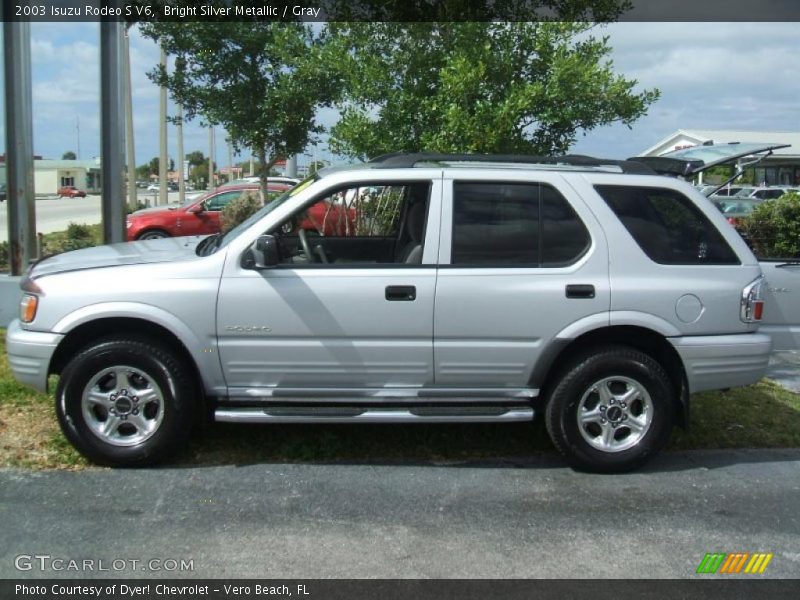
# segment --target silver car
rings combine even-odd
[[[644,463],[666,445],[674,424],[687,425],[691,392],[752,384],[765,374],[771,339],[757,330],[763,307],[761,268],[752,253],[715,207],[686,183],[641,162],[586,159],[397,154],[354,167],[321,170],[225,234],[199,238],[172,238],[103,246],[57,255],[33,265],[23,283],[20,316],[7,330],[9,361],[17,378],[45,391],[49,374],[60,374],[56,397],[58,419],[67,438],[90,460],[107,465],[147,465],[163,460],[184,445],[195,420],[211,411],[217,421],[248,423],[502,422],[529,421],[542,412],[553,443],[574,467],[604,472],[626,471]]]

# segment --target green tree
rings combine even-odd
[[[65,151],[62,156],[62,160],[75,160],[77,159],[77,155],[72,151]]]
[[[615,73],[609,57],[608,37],[594,37],[592,24],[585,23],[589,2],[564,0],[565,11],[579,22],[386,22],[332,23],[330,27],[338,43],[347,47],[339,50],[342,72],[348,75],[340,108],[343,117],[332,130],[331,147],[337,153],[362,159],[393,151],[415,151],[559,154],[567,151],[581,132],[618,121],[630,126],[659,96],[658,90],[633,91],[637,83]],[[603,17],[611,21],[619,14],[609,4]]]
[[[312,161],[308,167],[308,176],[315,174],[319,170],[325,167],[327,165],[322,161]]]
[[[208,160],[205,161],[190,168],[189,174],[189,178],[196,187],[202,183],[205,184],[209,184],[208,171]],[[218,166],[216,162],[214,164],[214,171],[216,172]]]
[[[202,151],[196,150],[191,152],[186,155],[185,159],[189,162],[190,166],[197,166],[205,163],[206,159]]]
[[[773,259],[778,258],[795,259],[800,258],[800,194],[790,191],[779,198],[763,202],[757,205],[752,212],[744,221],[742,226],[743,234],[759,258]]]
[[[254,20],[245,22],[153,22],[140,25],[143,34],[155,40],[171,55],[176,56],[176,69],[170,73],[158,67],[148,74],[153,81],[168,88],[173,98],[184,106],[187,121],[199,116],[203,122],[223,126],[235,150],[253,149],[260,165],[262,190],[266,198],[266,175],[278,159],[301,152],[324,129],[314,120],[317,109],[331,104],[335,89],[335,70],[328,67],[322,57],[327,34],[300,23],[278,23]],[[214,4],[225,4],[220,0],[214,0]]]
[[[136,175],[137,179],[149,179],[151,172],[151,168],[150,164],[144,164],[136,167]]]
[[[154,157],[148,163],[151,175],[158,175],[159,173],[160,160],[159,157]]]

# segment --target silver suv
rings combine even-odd
[[[203,238],[160,239],[86,249],[50,257],[33,265],[23,283],[20,316],[7,330],[9,361],[18,379],[45,391],[50,374],[60,374],[56,395],[57,415],[66,437],[91,461],[112,465],[144,465],[163,460],[185,444],[194,420],[210,411],[217,421],[249,423],[458,422],[526,422],[542,411],[553,443],[574,467],[612,473],[640,466],[667,443],[673,424],[687,425],[691,392],[752,384],[765,374],[771,338],[757,332],[762,310],[762,272],[752,253],[713,205],[683,180],[658,175],[650,163],[586,158],[396,154],[354,167],[320,171],[227,233]]]

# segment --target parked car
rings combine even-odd
[[[127,240],[145,240],[168,237],[194,235],[206,235],[220,232],[220,212],[228,203],[246,191],[258,191],[258,186],[249,185],[216,190],[188,200],[183,206],[176,204],[143,209],[128,215],[126,222]],[[283,193],[291,187],[286,184],[274,183],[268,188],[271,193]]]
[[[728,197],[736,194],[740,191],[747,186],[737,185],[728,185],[723,187],[716,191],[713,195],[716,196]]]
[[[7,198],[7,191],[6,184],[4,183],[0,183],[0,202],[5,201]]]
[[[217,421],[244,423],[484,422],[530,421],[540,412],[555,445],[574,467],[605,472],[627,471],[646,462],[667,443],[673,425],[689,423],[689,393],[752,384],[764,375],[771,349],[770,337],[758,331],[764,308],[764,278],[754,255],[721,214],[687,183],[660,173],[696,174],[704,161],[692,154],[658,160],[609,161],[579,157],[544,159],[462,155],[396,154],[347,169],[321,170],[224,235],[143,241],[68,252],[36,262],[22,283],[20,314],[7,331],[9,363],[17,378],[45,392],[49,375],[59,374],[55,409],[66,438],[91,461],[111,465],[148,465],[165,459],[185,444],[196,416],[209,410]],[[334,235],[310,235],[301,224],[316,205],[338,208],[352,224]],[[743,143],[729,150],[732,157],[755,150]],[[199,217],[183,207],[171,211],[187,219]]]
[[[260,177],[256,176],[249,176],[240,178],[224,184],[218,187],[224,187],[237,186],[249,184],[260,184]],[[298,184],[300,180],[295,178],[280,176],[270,176],[267,182],[285,183],[293,186]]]
[[[169,182],[168,181],[167,186],[168,191],[172,192],[176,192],[179,191],[179,184],[176,182]]]
[[[79,197],[83,198],[87,195],[85,191],[77,189],[75,186],[63,186],[59,188],[57,193],[59,197],[67,197],[72,198]]]
[[[751,198],[739,198],[734,196],[720,201],[714,201],[714,203],[720,211],[725,217],[728,222],[738,229],[741,225],[743,220],[753,211],[755,207],[762,203],[762,200]]]
[[[147,186],[147,191],[159,192],[160,190],[160,184],[156,183],[152,183]]]
[[[733,197],[738,199],[741,198],[752,199],[760,201],[778,198],[791,191],[797,191],[797,188],[793,188],[788,186],[774,186],[772,187],[749,187],[743,188],[736,193]]]

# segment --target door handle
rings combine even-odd
[[[416,298],[416,286],[387,286],[385,289],[385,299],[388,301],[414,301]]]
[[[595,297],[595,289],[593,285],[589,284],[567,284],[565,290],[565,294],[567,298],[590,299]]]

